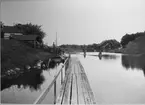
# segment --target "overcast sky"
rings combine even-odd
[[[115,39],[119,41],[120,41],[121,37],[127,33],[132,33],[141,32],[145,31],[145,0],[2,0],[1,5],[1,21],[6,25],[12,25],[15,23],[28,23],[30,22],[34,24],[42,25],[42,28],[44,32],[45,32],[47,36],[44,40],[48,45],[52,45],[53,41],[54,41],[56,36],[56,31],[58,35],[58,44],[87,44],[98,43],[104,40],[109,39]]]

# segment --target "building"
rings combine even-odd
[[[38,35],[14,35],[10,38],[13,39],[20,41],[27,42],[28,42],[32,44],[34,48],[35,47],[37,46],[37,47],[41,45],[41,43],[39,41],[38,43],[39,37]]]
[[[11,36],[18,35],[23,35],[21,31],[21,29],[20,31],[17,27],[11,26],[5,26],[2,28],[1,37],[1,38],[8,39],[10,39]]]
[[[37,45],[37,48],[40,47],[44,46],[43,45],[42,38],[38,35],[23,35],[22,31],[18,28],[13,26],[4,26],[3,28],[2,26],[1,37],[1,38],[8,39],[12,39],[20,41],[27,42],[27,43],[33,45],[31,46],[36,47]]]

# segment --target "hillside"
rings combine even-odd
[[[129,42],[125,49],[124,48],[124,52],[122,53],[129,54],[145,54],[145,36],[142,36],[138,38],[133,41]]]
[[[45,51],[38,49],[33,48],[27,45],[26,43],[17,41],[15,40],[7,40],[1,39],[1,69],[2,73],[8,70],[8,69],[12,69],[16,67],[22,68],[26,65],[31,65],[38,60],[43,60],[49,57],[50,55],[51,57],[51,54]]]

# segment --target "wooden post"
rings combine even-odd
[[[54,83],[54,104],[56,104],[56,80]]]
[[[68,57],[68,59],[64,65],[65,67],[64,71],[65,69],[65,75],[66,77],[66,72],[68,67],[69,59]],[[67,64],[67,69],[66,67]]]
[[[61,71],[61,86],[63,82],[63,68]]]

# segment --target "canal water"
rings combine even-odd
[[[109,53],[103,53],[103,55],[98,57],[98,53],[87,53],[87,57],[84,57],[84,55],[80,53],[81,54],[75,54],[71,56],[74,57],[72,56],[78,57],[82,64],[84,68],[94,94],[97,103],[104,104],[145,104],[145,55],[133,55],[135,56],[117,54]],[[28,74],[26,74],[15,80],[11,81],[10,82],[6,81],[1,91],[1,102],[4,103],[11,103],[28,104],[32,104],[44,90],[50,84],[54,77],[58,72],[62,65],[63,64],[61,64],[53,69],[51,69],[33,72]],[[42,103],[45,104],[52,104],[53,102],[53,86],[46,98]],[[61,86],[60,81],[60,77],[58,77],[57,84],[57,95],[59,92],[59,90]]]
[[[4,80],[1,87],[1,103],[11,104],[9,103],[16,104],[33,104],[36,100],[41,94],[50,84],[54,78],[55,74],[56,76],[57,74],[62,67],[62,63],[58,64],[60,65],[55,65],[54,68],[50,68],[46,70],[41,70],[35,69],[31,72],[26,73],[19,77],[15,79],[9,80]],[[54,88],[53,85],[50,91],[47,95],[45,99],[42,102],[42,104],[53,104],[54,100]],[[62,77],[58,76],[57,83],[56,81],[57,85],[56,89],[58,91],[56,92],[58,95],[61,85],[61,78]],[[65,67],[63,70],[63,74],[65,69]]]
[[[99,54],[97,53],[87,53],[87,56],[85,57],[81,55],[77,55],[77,56],[81,62],[84,68],[88,78],[97,103],[104,104],[145,104],[145,55],[132,55],[134,56],[126,55],[106,53],[103,53],[102,57],[96,56]]]

